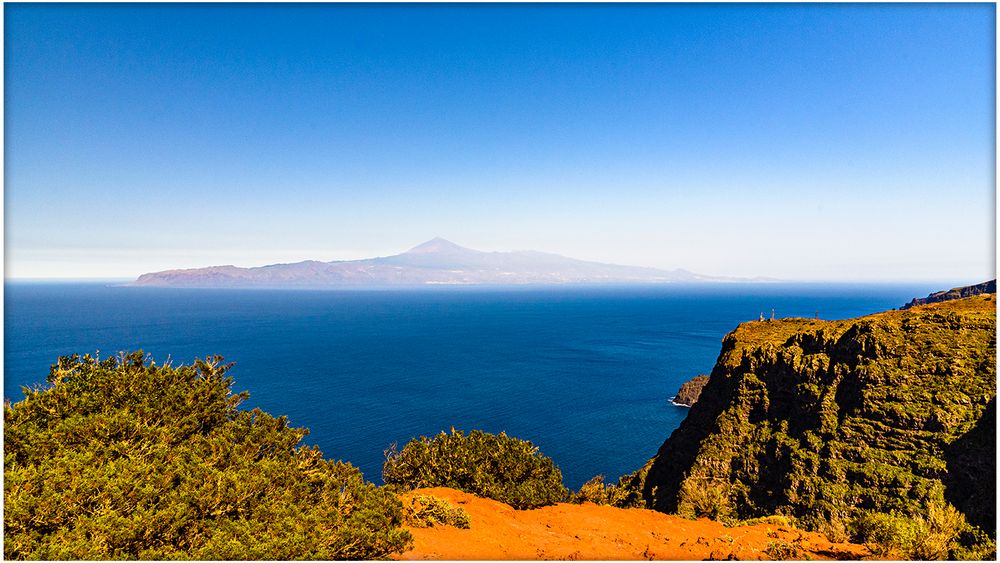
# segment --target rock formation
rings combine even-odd
[[[953,288],[949,290],[932,293],[925,298],[915,298],[908,303],[902,306],[901,309],[907,309],[915,306],[968,297],[983,294],[996,294],[996,279],[976,285]]]
[[[743,323],[725,337],[720,356],[701,397],[651,461],[635,475],[633,485],[638,485],[648,506],[663,511],[733,520],[779,514],[797,517],[800,526],[843,536],[851,521],[865,511],[906,515],[926,514],[928,507],[952,503],[970,521],[995,538],[995,493],[996,295],[986,294],[840,321],[797,319]]]
[[[694,405],[698,400],[704,387],[708,382],[710,376],[704,375],[698,375],[681,385],[676,395],[671,402],[676,405],[689,407]]]

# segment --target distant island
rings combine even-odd
[[[708,276],[680,269],[670,270],[589,262],[537,251],[485,252],[462,247],[442,238],[435,238],[398,255],[358,260],[325,262],[310,260],[294,263],[245,268],[229,265],[190,269],[178,269],[144,274],[129,285],[155,287],[223,288],[236,287],[280,288],[443,285],[502,285],[600,283],[746,282],[757,281],[775,281],[767,278],[739,278]]]

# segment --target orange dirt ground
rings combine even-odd
[[[398,557],[405,560],[536,560],[540,559],[597,560],[810,559],[861,559],[870,555],[866,547],[850,544],[833,544],[820,534],[804,532],[785,526],[766,524],[728,528],[720,523],[705,519],[694,521],[645,509],[623,509],[586,503],[581,505],[559,504],[533,510],[517,511],[502,503],[447,488],[428,488],[400,495],[404,502],[417,493],[435,496],[463,508],[471,519],[470,530],[438,525],[431,528],[408,528],[414,537],[414,548]]]

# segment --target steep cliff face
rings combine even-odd
[[[692,406],[699,400],[702,391],[709,380],[709,376],[705,375],[698,375],[681,385],[676,395],[672,400],[675,405]]]
[[[727,336],[708,384],[686,419],[636,477],[648,505],[661,511],[714,516],[723,519],[743,519],[779,513],[793,516],[810,529],[844,529],[862,511],[921,515],[931,504],[951,502],[973,523],[995,536],[995,413],[996,363],[996,295],[982,295],[842,321],[792,319],[743,323]]]

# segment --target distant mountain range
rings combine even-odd
[[[230,287],[314,287],[446,285],[498,285],[604,283],[738,282],[757,281],[774,281],[763,278],[732,278],[701,275],[681,269],[670,270],[606,264],[573,259],[554,254],[531,251],[503,252],[484,252],[462,247],[441,238],[435,238],[399,255],[358,260],[325,262],[309,260],[295,263],[243,268],[230,265],[191,269],[170,270],[143,274],[130,286],[217,288]]]

